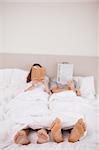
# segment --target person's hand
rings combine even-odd
[[[75,91],[77,96],[81,96],[81,93],[79,88],[77,89],[76,87]]]
[[[75,90],[74,81],[72,80],[68,80],[70,81],[67,81],[68,90],[73,90],[74,91]]]

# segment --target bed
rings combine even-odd
[[[30,134],[30,138],[32,142],[32,144],[30,144],[27,146],[25,146],[17,145],[8,141],[0,144],[1,150],[24,150],[22,149],[27,150],[33,150],[31,149],[40,150],[47,150],[45,149],[52,150],[66,150],[64,149],[73,150],[98,150],[99,146],[99,130],[97,126],[99,125],[97,125],[98,121],[97,119],[99,116],[98,112],[97,114],[97,109],[93,106],[95,105],[90,105],[88,109],[87,115],[86,115],[88,130],[87,136],[82,140],[74,144],[69,143],[67,139],[68,137],[68,132],[65,131],[64,134],[64,139],[65,139],[63,143],[58,144],[52,141],[49,142],[44,144],[35,144],[34,139],[36,133],[34,132]],[[0,122],[2,125],[2,121],[0,121]],[[3,120],[3,118],[0,119]],[[88,105],[88,102],[87,103]]]
[[[86,109],[84,109],[84,111],[86,115],[87,124],[88,128],[88,132],[86,137],[82,140],[74,144],[69,143],[67,139],[68,137],[68,133],[66,130],[64,133],[64,142],[63,142],[59,144],[56,143],[51,140],[49,143],[41,144],[36,144],[34,143],[35,131],[34,132],[30,134],[30,136],[32,143],[27,146],[16,145],[16,144],[10,142],[9,140],[5,142],[4,138],[2,143],[0,139],[0,146],[1,150],[33,150],[31,149],[40,150],[44,150],[48,149],[49,150],[66,150],[64,149],[73,150],[98,150],[99,148],[99,130],[97,125],[99,120],[96,118],[99,118],[98,107],[96,98],[88,99],[90,98],[83,98],[79,97],[81,101],[82,105],[84,103]],[[3,73],[1,77],[0,78],[0,85],[2,85],[0,88],[0,126],[2,127],[4,124],[5,113],[4,112],[6,104],[16,96],[22,92],[26,86],[26,84],[25,79],[28,73],[28,71],[26,71],[19,69],[1,69],[0,71],[3,71]],[[57,95],[53,96],[52,96],[49,101],[49,108],[53,110],[57,110],[60,104],[57,103],[57,108],[55,104],[54,106],[55,100],[53,103],[53,99],[57,99]],[[2,140],[2,132],[0,129],[1,138]],[[20,81],[22,83],[21,85],[17,84]],[[6,81],[4,82],[2,84],[2,81]],[[23,77],[24,75],[24,79]],[[63,109],[62,107],[61,109]],[[64,109],[66,109],[65,107]],[[63,97],[62,98],[63,100]],[[6,132],[5,133],[6,135]]]

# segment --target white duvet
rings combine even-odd
[[[90,104],[91,103],[92,103],[96,100],[89,101],[89,102],[86,100],[76,96],[74,93],[70,92],[65,93],[63,92],[50,96],[44,92],[40,92],[40,91],[35,93],[34,96],[29,93],[28,94],[28,98],[26,93],[18,94],[21,93],[26,87],[26,78],[29,72],[18,69],[4,69],[0,70],[0,150],[2,149],[9,150],[21,150],[25,149],[29,150],[33,149],[38,150],[47,150],[45,149],[52,150],[56,150],[54,149],[61,150],[65,149],[72,150],[99,150],[99,137],[99,131],[98,127],[99,121],[98,123],[97,118],[99,118],[99,113],[97,117],[97,110],[94,110],[93,106],[92,108]],[[62,127],[66,129],[67,128],[74,124],[78,118],[83,117],[84,117],[85,121],[86,121],[88,133],[85,139],[74,144],[72,144],[68,143],[66,136],[65,138],[65,142],[58,144],[52,141],[41,145],[38,144],[30,144],[27,146],[23,146],[17,145],[12,142],[14,134],[19,130],[23,128],[30,127],[34,129],[41,128],[41,127],[50,128],[50,126],[55,117],[60,117],[62,121]],[[18,95],[14,100],[13,98],[17,95]],[[32,143],[35,142],[31,140]],[[27,96],[27,100],[25,99]]]
[[[12,132],[14,132],[18,130],[20,130],[20,128],[26,128],[27,126],[32,128],[34,129],[42,127],[42,122],[44,121],[40,120],[45,117],[45,113],[47,117],[49,113],[48,104],[48,99],[49,95],[47,93],[40,90],[33,90],[31,91],[23,92],[17,96],[8,103],[5,108],[5,120],[8,120],[8,123],[13,126],[11,130],[14,128],[15,131]]]
[[[28,117],[34,117],[34,116],[36,117],[45,115],[45,111],[47,116],[48,112],[48,99],[49,95],[45,92],[42,91],[38,92],[35,90],[34,91],[30,91],[24,92],[20,94],[13,99],[9,102],[6,108],[6,118],[10,117],[10,119],[18,123],[24,123],[26,121],[27,123]]]
[[[49,107],[51,111],[59,113],[59,114],[64,113],[70,112],[73,114],[71,115],[76,114],[81,114],[86,115],[85,107],[87,110],[89,106],[90,107],[92,106],[88,103],[89,102],[81,97],[77,96],[76,96],[75,92],[71,91],[67,91],[65,92],[55,93],[52,95],[51,96],[49,100]]]
[[[4,109],[4,120],[1,125],[0,132],[2,138],[3,144],[5,140],[6,143],[7,141],[7,144],[12,141],[13,141],[13,138],[17,131],[21,130],[22,129],[30,127],[30,128],[34,129],[45,128],[50,129],[51,124],[53,120],[57,117],[58,117],[61,119],[62,123],[62,128],[67,129],[72,127],[76,122],[79,118],[84,118],[88,124],[91,121],[87,119],[88,115],[88,111],[90,111],[90,107],[92,107],[87,103],[84,102],[82,98],[76,96],[74,92],[71,91],[54,94],[49,97],[49,96],[46,92],[35,90],[33,91],[23,92],[17,96],[8,103]]]
[[[64,129],[69,128],[74,125],[79,118],[83,118],[85,121],[85,122],[89,121],[87,119],[88,111],[92,108],[92,104],[91,106],[88,101],[80,97],[76,96],[76,94],[72,91],[68,91],[66,92],[62,92],[53,94],[50,98],[49,101],[49,108],[52,114],[56,114],[58,118],[59,117],[60,117],[63,123],[62,122],[62,126]]]

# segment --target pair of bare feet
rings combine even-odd
[[[14,140],[16,144],[20,144],[25,145],[32,143],[31,142],[28,137],[30,130],[31,129],[24,129],[20,131],[15,135]],[[47,130],[45,129],[41,129],[37,131],[37,143],[40,144],[45,143],[49,141],[49,135],[47,134]]]
[[[68,138],[68,141],[73,143],[79,141],[81,137],[82,138],[83,137],[86,130],[86,127],[84,122],[83,119],[79,119],[76,124],[75,124],[73,129],[72,129],[70,134]],[[56,118],[53,122],[51,126],[51,133],[54,141],[58,143],[62,142],[64,141],[63,136],[61,130],[61,120],[58,118]],[[28,137],[29,133],[29,129],[24,129],[26,130],[22,130],[17,133],[14,138],[15,143],[18,144],[26,145],[31,143],[31,142]],[[49,136],[46,130],[47,129],[41,129],[37,131],[37,138],[38,136],[37,143],[40,144],[45,143],[49,141]]]
[[[69,133],[68,141],[74,143],[78,141],[83,137],[86,130],[86,126],[83,120],[84,119],[79,119],[76,123],[71,131],[70,135]],[[61,120],[58,118],[57,117],[53,123],[52,122],[52,126],[51,130],[52,136],[55,142],[59,143],[64,141],[63,136],[61,130]]]

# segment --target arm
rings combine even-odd
[[[44,79],[43,82],[45,89],[44,90],[48,93],[50,93],[50,90],[48,86],[48,80]]]
[[[34,85],[31,86],[23,91],[26,91],[24,92],[34,89]]]
[[[67,91],[67,89],[63,88],[61,88],[55,87],[51,89],[52,93],[57,93],[65,91]]]

